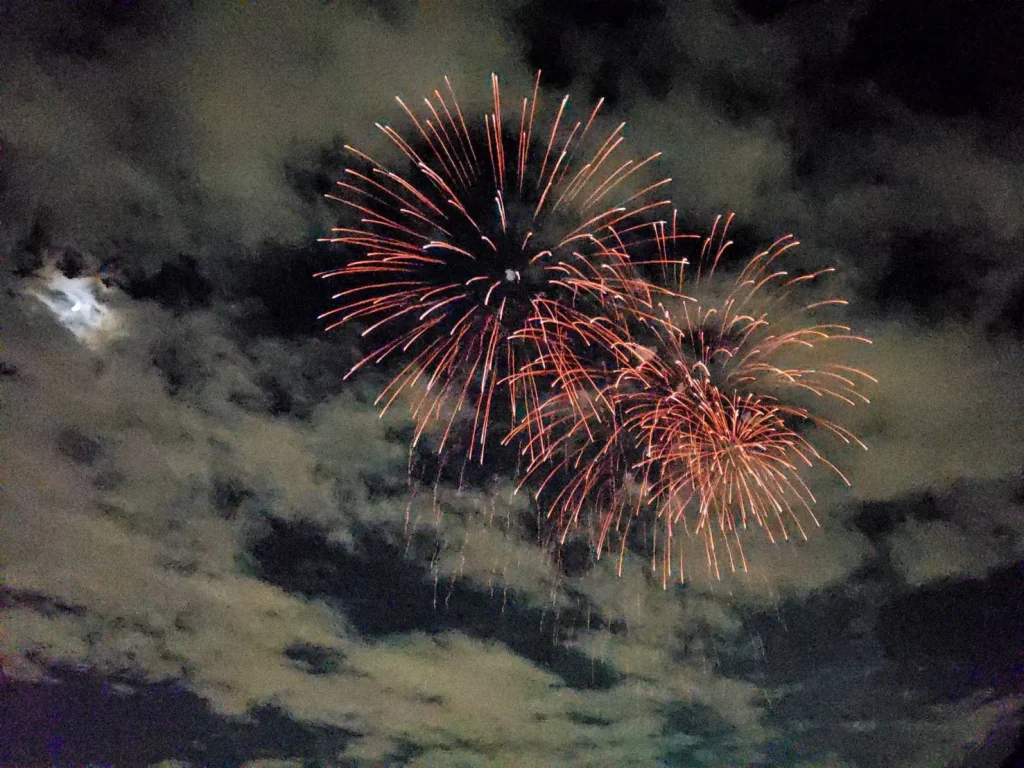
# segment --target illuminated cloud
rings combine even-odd
[[[860,23],[893,3],[791,4],[771,20],[749,20],[744,4],[642,2],[608,23],[615,3],[570,4],[580,16],[541,2],[237,4],[122,3],[108,13],[56,0],[9,0],[0,11],[0,81],[4,82],[0,282],[20,283],[0,299],[0,657],[9,692],[62,666],[114,681],[128,673],[147,683],[174,680],[226,717],[270,705],[289,718],[359,733],[341,756],[308,749],[321,760],[420,765],[715,765],[760,762],[792,766],[991,765],[973,751],[1016,736],[1020,691],[992,688],[1014,668],[1017,592],[967,613],[949,594],[986,595],[1012,579],[1021,554],[1022,375],[1018,337],[1024,182],[1010,133],[982,116],[920,112],[884,81],[908,70],[887,59],[867,74],[845,68],[880,37]],[[607,97],[608,118],[627,120],[630,145],[661,151],[688,226],[704,226],[723,209],[739,211],[738,247],[794,230],[810,263],[836,263],[851,322],[875,340],[855,361],[880,379],[869,407],[850,412],[850,427],[871,447],[835,455],[854,487],[816,482],[821,529],[778,547],[750,537],[751,572],[710,579],[698,547],[685,585],[660,590],[642,553],[627,555],[621,579],[612,558],[556,566],[537,544],[529,493],[507,503],[514,467],[500,467],[491,482],[439,483],[406,494],[406,424],[379,419],[367,399],[375,374],[341,383],[359,350],[350,336],[315,334],[309,274],[330,265],[326,253],[303,247],[336,221],[319,196],[341,176],[341,145],[381,148],[374,121],[395,119],[393,96],[413,97],[447,74],[466,100],[491,70],[520,93],[540,66],[554,96]],[[238,743],[252,765],[298,766],[295,750]],[[281,533],[306,525],[324,532],[319,550],[284,547]],[[202,753],[186,738],[168,767],[232,762]],[[156,745],[144,714],[116,731]],[[979,26],[955,25],[965,44],[942,52],[951,68]],[[1002,68],[1009,45],[997,35],[979,35]],[[0,722],[0,764],[52,764],[56,759],[12,760]],[[89,276],[106,263],[117,264],[119,290]],[[65,248],[81,273],[38,259]],[[98,723],[117,710],[108,699],[88,713]],[[927,57],[918,57],[929,82],[945,82]],[[389,544],[365,553],[366,529]],[[261,552],[287,552],[275,571]],[[465,101],[466,114],[481,115],[487,103]],[[366,633],[367,615],[388,632]],[[45,739],[42,725],[18,740]]]
[[[29,293],[45,305],[54,315],[59,323],[73,333],[77,338],[90,347],[98,346],[108,339],[119,334],[123,327],[121,315],[103,302],[103,297],[117,289],[106,287],[100,278],[92,276],[68,277],[55,268],[46,268],[40,274],[41,286],[30,289]]]

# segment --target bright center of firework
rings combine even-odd
[[[103,286],[96,278],[88,277],[69,278],[56,270],[47,270],[42,276],[45,282],[42,288],[30,292],[53,313],[60,324],[69,330],[80,340],[88,344],[98,343],[102,336],[115,330],[119,323],[118,315],[99,300],[98,293]]]

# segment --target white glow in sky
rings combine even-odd
[[[56,269],[49,269],[42,273],[43,287],[30,292],[52,311],[59,322],[81,340],[88,344],[96,343],[116,330],[120,325],[118,314],[100,300],[100,293],[111,290],[105,288],[100,280],[94,277],[69,278]]]

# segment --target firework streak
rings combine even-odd
[[[549,129],[537,128],[539,74],[531,98],[523,98],[514,121],[504,121],[497,77],[492,75],[493,111],[484,116],[482,129],[469,127],[447,77],[445,94],[436,89],[420,117],[399,98],[417,139],[409,142],[391,126],[377,125],[402,153],[407,168],[396,172],[352,147],[345,148],[367,164],[364,170],[348,169],[335,199],[356,215],[356,226],[336,229],[330,241],[353,246],[363,256],[323,275],[352,285],[334,296],[342,303],[322,317],[332,317],[332,327],[357,319],[369,324],[362,334],[388,333],[388,339],[352,368],[383,361],[395,353],[410,354],[408,363],[379,396],[384,411],[404,392],[412,397],[417,441],[429,423],[447,415],[441,446],[446,446],[455,417],[471,399],[475,414],[469,456],[483,460],[492,404],[503,381],[514,410],[518,401],[532,408],[538,401],[528,382],[519,387],[508,379],[533,352],[515,336],[545,304],[549,312],[581,317],[596,306],[616,301],[632,280],[627,246],[656,236],[649,214],[670,205],[668,200],[651,198],[671,180],[664,179],[623,192],[659,154],[640,160],[618,160],[624,124],[599,141],[587,142],[602,102],[598,102],[585,122],[567,123],[564,97]]]
[[[776,265],[797,242],[787,235],[753,258],[730,280],[716,301],[729,221],[717,221],[708,238],[677,232],[675,211],[661,193],[671,180],[649,176],[656,153],[639,161],[620,157],[624,123],[607,133],[596,131],[600,100],[584,121],[567,117],[568,96],[561,100],[549,126],[540,127],[539,72],[531,94],[504,115],[497,76],[491,78],[492,106],[480,123],[466,120],[448,78],[418,113],[397,99],[411,126],[405,134],[385,124],[376,126],[398,148],[398,166],[390,167],[349,146],[361,166],[347,169],[334,199],[346,208],[350,223],[325,240],[345,244],[354,257],[320,276],[342,281],[328,328],[357,321],[363,336],[384,338],[348,372],[394,359],[398,370],[377,398],[382,414],[401,397],[411,402],[415,446],[431,423],[441,424],[439,451],[451,445],[460,413],[472,414],[466,458],[482,462],[498,401],[508,404],[505,444],[518,446],[527,463],[524,482],[534,480],[561,542],[578,531],[590,536],[597,557],[617,538],[620,568],[634,520],[653,523],[653,564],[666,584],[674,571],[674,549],[683,576],[682,546],[672,547],[678,531],[702,536],[710,570],[720,575],[719,542],[724,543],[730,569],[748,567],[738,533],[755,523],[773,540],[803,529],[815,499],[801,472],[817,462],[837,472],[800,431],[806,426],[822,428],[847,443],[861,443],[846,429],[799,404],[801,393],[848,403],[868,402],[856,385],[871,376],[845,365],[787,363],[795,352],[819,351],[838,341],[867,341],[843,325],[806,323],[811,312],[846,302],[831,297],[791,309],[790,294],[832,270],[791,276]],[[701,247],[693,265],[676,253],[687,241]]]

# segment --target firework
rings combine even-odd
[[[670,202],[657,196],[670,179],[642,182],[659,152],[641,160],[620,158],[624,124],[595,140],[599,101],[585,121],[570,121],[564,96],[549,126],[540,127],[539,72],[532,92],[505,115],[497,76],[491,75],[492,107],[479,124],[466,119],[449,80],[429,97],[419,115],[397,98],[411,128],[406,134],[388,125],[376,125],[400,153],[394,169],[347,145],[363,167],[347,169],[337,195],[327,195],[342,204],[354,220],[325,240],[345,244],[355,256],[342,266],[319,275],[343,281],[337,306],[320,317],[332,319],[329,328],[356,321],[366,325],[362,335],[388,338],[363,357],[348,373],[401,356],[401,367],[377,398],[382,413],[404,394],[411,399],[416,445],[429,423],[444,423],[439,449],[444,450],[458,414],[470,408],[474,416],[467,457],[482,461],[496,397],[506,398],[511,412],[535,410],[539,403],[537,377],[514,377],[529,361],[544,355],[542,335],[516,335],[540,314],[570,323],[624,301],[622,294],[647,290],[631,271],[631,251],[651,244],[663,251],[664,223],[652,218]]]
[[[560,360],[558,367],[539,361],[519,375],[526,377],[557,368],[556,393],[532,411],[516,429],[529,434],[536,449],[529,473],[542,477],[541,491],[559,478],[548,509],[562,540],[580,525],[589,531],[599,557],[610,535],[618,535],[623,553],[633,517],[654,517],[652,556],[665,584],[673,571],[673,542],[678,530],[702,536],[711,572],[721,575],[717,542],[724,543],[730,569],[747,568],[739,531],[755,524],[773,541],[789,537],[791,528],[806,538],[803,517],[817,523],[812,508],[815,498],[802,473],[820,463],[847,480],[800,431],[807,425],[819,426],[848,444],[864,445],[845,428],[797,403],[802,392],[852,405],[869,402],[857,387],[872,376],[843,364],[802,365],[784,361],[798,353],[814,353],[839,341],[869,342],[838,323],[807,323],[812,313],[847,302],[832,297],[791,308],[791,292],[814,282],[832,269],[792,277],[777,264],[797,242],[786,236],[749,260],[732,281],[719,280],[719,267],[731,243],[725,239],[731,218],[717,221],[692,267],[685,259],[659,257],[644,263],[658,283],[638,301],[635,293],[615,321],[586,322],[573,318],[544,320],[559,332],[546,331],[550,356]],[[678,574],[683,577],[683,557],[679,546]],[[680,242],[673,227],[666,243]],[[720,290],[724,298],[705,300]],[[600,360],[587,353],[598,349]],[[659,311],[650,312],[652,298]]]
[[[445,452],[460,412],[473,414],[465,458],[482,461],[498,402],[507,404],[510,426],[503,443],[519,445],[526,464],[525,479],[545,502],[560,543],[575,531],[587,531],[598,556],[617,539],[620,566],[633,530],[653,531],[652,561],[666,583],[674,571],[673,548],[680,533],[702,536],[711,572],[720,574],[719,552],[724,544],[730,569],[747,568],[739,532],[759,526],[772,541],[805,531],[805,520],[816,522],[806,471],[817,463],[846,477],[811,444],[806,426],[821,428],[846,443],[864,445],[845,428],[802,403],[804,394],[854,405],[868,401],[859,388],[870,375],[840,363],[799,362],[799,353],[817,354],[840,341],[865,341],[843,324],[810,322],[818,312],[847,303],[834,297],[794,306],[794,294],[833,270],[792,275],[778,266],[797,241],[784,236],[725,279],[730,218],[717,220],[692,263],[676,254],[680,243],[696,235],[681,235],[662,191],[671,179],[648,180],[647,173],[658,152],[642,160],[620,159],[624,123],[605,135],[596,131],[600,100],[585,120],[570,120],[565,96],[542,128],[538,75],[531,94],[504,112],[497,76],[491,75],[491,107],[480,121],[467,120],[447,77],[418,113],[397,99],[410,127],[405,133],[385,124],[377,126],[398,151],[391,167],[350,146],[359,166],[347,169],[335,196],[351,219],[325,240],[347,246],[348,261],[320,276],[342,280],[328,328],[358,321],[365,337],[384,338],[347,373],[391,361],[398,368],[377,399],[382,414],[402,397],[411,401],[415,446],[431,423],[443,425],[438,449]]]
[[[551,393],[525,414],[506,439],[506,443],[521,439],[522,453],[531,458],[519,488],[534,479],[536,498],[546,498],[547,517],[553,522],[558,545],[564,545],[570,533],[584,529],[598,558],[613,537],[618,539],[620,571],[630,529],[645,509],[649,491],[648,468],[640,468],[633,432],[624,425],[623,394],[614,383],[618,371],[629,364],[630,357],[644,352],[629,338],[629,325],[649,317],[650,297],[659,290],[650,285],[645,292],[624,292],[621,309],[608,316],[582,318],[539,313],[520,335],[536,340],[542,353],[513,377],[525,380],[541,379]]]

